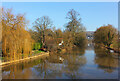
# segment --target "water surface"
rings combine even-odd
[[[65,52],[67,53],[61,54],[52,54],[48,57],[38,58],[37,59],[24,62],[12,65],[7,66],[3,68],[2,69],[2,78],[5,79],[118,79],[118,58],[113,54],[115,53],[110,53],[109,51],[105,49],[95,48],[91,46],[88,46],[88,47],[84,49],[78,48],[76,48],[72,50]],[[63,61],[60,61],[61,57]]]

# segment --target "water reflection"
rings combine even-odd
[[[32,74],[32,67],[42,62],[44,60],[40,59],[36,59],[38,60],[32,60],[23,62],[18,64],[14,64],[7,66],[3,68],[2,69],[2,75],[3,79],[8,79],[6,78],[14,79],[18,79],[23,78],[24,79],[31,78]],[[43,57],[43,59],[44,59],[44,58]]]
[[[77,78],[78,78],[78,75],[79,77],[80,78],[79,74],[80,75],[82,75],[82,74],[80,70],[86,63],[87,62],[85,56],[81,55],[67,55],[66,58],[66,64],[65,62],[66,66],[63,68],[65,71],[65,75],[72,79]]]
[[[81,47],[82,48],[79,48],[76,47],[66,52],[66,54],[72,54],[76,55],[79,54],[77,55],[81,54],[85,54],[85,48]]]
[[[94,50],[96,54],[95,57],[95,59],[94,60],[97,65],[98,63],[98,68],[99,68],[105,71],[105,72],[112,73],[116,68],[117,70],[118,64],[118,59],[116,59],[112,56],[115,54],[109,52],[111,51],[104,48],[96,47],[95,48]]]
[[[69,51],[69,54],[65,53],[67,54],[60,54],[62,55],[55,54],[51,55],[47,58],[45,62],[46,62],[44,66],[46,66],[42,69],[40,68],[44,67],[40,65],[42,64],[40,64],[33,68],[37,71],[37,76],[41,76],[42,78],[67,78],[65,77],[70,78],[76,78],[80,75],[80,71],[79,71],[81,67],[85,65],[86,63],[86,59],[84,55],[82,54],[78,54],[78,50],[77,52],[71,53]],[[59,59],[59,57],[62,57],[64,60],[62,63]],[[77,54],[79,55],[76,55]],[[43,76],[44,74],[44,77]]]
[[[7,66],[2,69],[2,78],[5,79],[57,79],[75,79],[95,78],[114,78],[118,77],[116,76],[117,74],[118,60],[113,57],[113,54],[112,54],[107,50],[95,47],[94,49],[89,47],[87,47],[87,50],[83,48],[73,48],[72,50],[66,51],[68,52],[57,54],[59,53],[51,53],[49,57],[45,57],[31,60],[30,61],[26,61],[21,63]],[[60,60],[60,58],[64,59],[65,60]]]

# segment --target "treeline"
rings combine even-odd
[[[32,50],[40,50],[41,48],[45,48],[49,51],[55,51],[59,48],[64,48],[69,49],[75,47],[77,47],[84,48],[87,42],[86,35],[86,30],[84,26],[83,26],[81,22],[81,18],[79,13],[73,9],[72,9],[67,13],[66,18],[67,21],[69,21],[64,24],[65,30],[57,29],[56,28],[53,24],[52,20],[47,16],[43,16],[39,18],[38,18],[33,22],[33,26],[32,29],[28,29],[27,26],[28,23],[24,15],[22,14],[16,14],[18,15],[13,14],[12,9],[6,9],[2,8],[2,19],[0,23],[2,27],[2,56],[6,57],[10,57],[11,61],[12,60],[18,59],[30,56],[32,54]],[[108,26],[102,26],[95,31],[94,34],[94,43],[98,45],[102,45],[110,48],[111,47],[115,48],[120,47],[120,43],[118,39],[118,30],[116,29],[111,25],[106,25]]]
[[[59,48],[61,47],[64,48],[72,48],[77,46],[80,47],[84,47],[86,43],[86,32],[85,28],[81,23],[81,21],[80,14],[74,10],[73,9],[68,12],[66,18],[68,21],[65,25],[65,30],[57,29],[56,28],[53,24],[51,20],[48,16],[43,16],[35,20],[35,22],[33,22],[33,28],[28,30],[27,26],[28,22],[25,17],[25,15],[21,14],[16,14],[18,15],[13,14],[12,9],[6,9],[2,8],[2,19],[0,23],[2,24],[2,56],[5,57],[10,57],[11,60],[13,60],[27,57],[31,55],[32,54],[32,50],[40,50],[41,48],[45,48],[50,51],[54,51]]]
[[[32,50],[40,50],[41,48],[45,48],[49,51],[55,51],[59,48],[64,48],[69,49],[75,47],[77,47],[84,48],[87,42],[86,35],[86,30],[84,26],[83,26],[81,22],[81,18],[79,13],[73,9],[72,9],[67,13],[66,18],[67,21],[65,25],[64,24],[65,30],[57,29],[56,28],[53,24],[51,19],[47,16],[43,16],[39,18],[38,18],[33,22],[33,26],[32,29],[28,29],[27,26],[28,23],[24,15],[22,14],[16,14],[18,15],[13,14],[12,9],[6,9],[2,8],[2,19],[0,23],[2,27],[2,56],[6,57],[10,57],[11,61],[12,60],[18,59],[30,56],[32,54]],[[109,47],[113,47],[115,48],[120,47],[120,43],[118,39],[118,30],[116,29],[111,25],[106,25],[108,26],[103,26],[97,29],[94,34],[94,40],[93,40],[97,45],[101,45]]]
[[[61,29],[56,29],[56,27],[54,27],[52,22],[50,18],[48,16],[44,16],[37,19],[36,20],[33,24],[33,29],[29,31],[32,37],[36,42],[41,43],[42,43],[42,48],[46,48],[50,51],[52,51],[60,47],[59,44],[63,40],[64,43],[62,45],[63,48],[68,48],[68,49],[73,47],[76,46],[80,47],[84,47],[86,43],[86,30],[84,26],[82,25],[80,15],[79,13],[72,9],[73,10],[70,10],[67,14],[66,18],[68,21],[65,25],[65,30],[62,31]]]

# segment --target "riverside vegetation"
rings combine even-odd
[[[39,18],[36,19],[34,23],[33,21],[33,27],[32,29],[28,29],[28,20],[26,19],[24,14],[19,14],[15,15],[12,11],[12,9],[8,9],[2,8],[2,19],[0,23],[3,25],[1,25],[2,29],[2,58],[9,59],[8,61],[13,60],[24,58],[28,57],[34,55],[32,54],[40,53],[43,48],[47,49],[47,51],[53,52],[57,52],[59,49],[61,52],[61,49],[70,50],[75,47],[84,48],[85,48],[86,45],[88,40],[86,37],[86,30],[82,23],[81,22],[81,18],[79,13],[73,9],[72,9],[69,11],[68,12],[66,18],[68,21],[64,26],[65,26],[65,30],[57,29],[56,28],[53,24],[51,19],[47,16],[43,16]],[[106,25],[108,26],[103,26],[99,28],[95,31],[93,39],[93,43],[94,43],[101,46],[102,45],[113,48],[117,48],[120,47],[120,43],[118,39],[119,34],[117,29],[116,29],[111,25]],[[60,47],[59,43],[61,43],[61,41],[65,41],[64,42]]]

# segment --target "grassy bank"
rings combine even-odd
[[[14,60],[3,62],[0,64],[1,65],[3,66],[6,65],[13,63],[17,63],[18,62],[27,60],[34,59],[38,57],[47,56],[49,56],[49,52],[37,51],[37,50],[32,52],[34,53],[28,57],[15,60]],[[1,57],[1,59],[2,61],[6,59],[5,57]],[[8,57],[7,59],[9,59]]]

